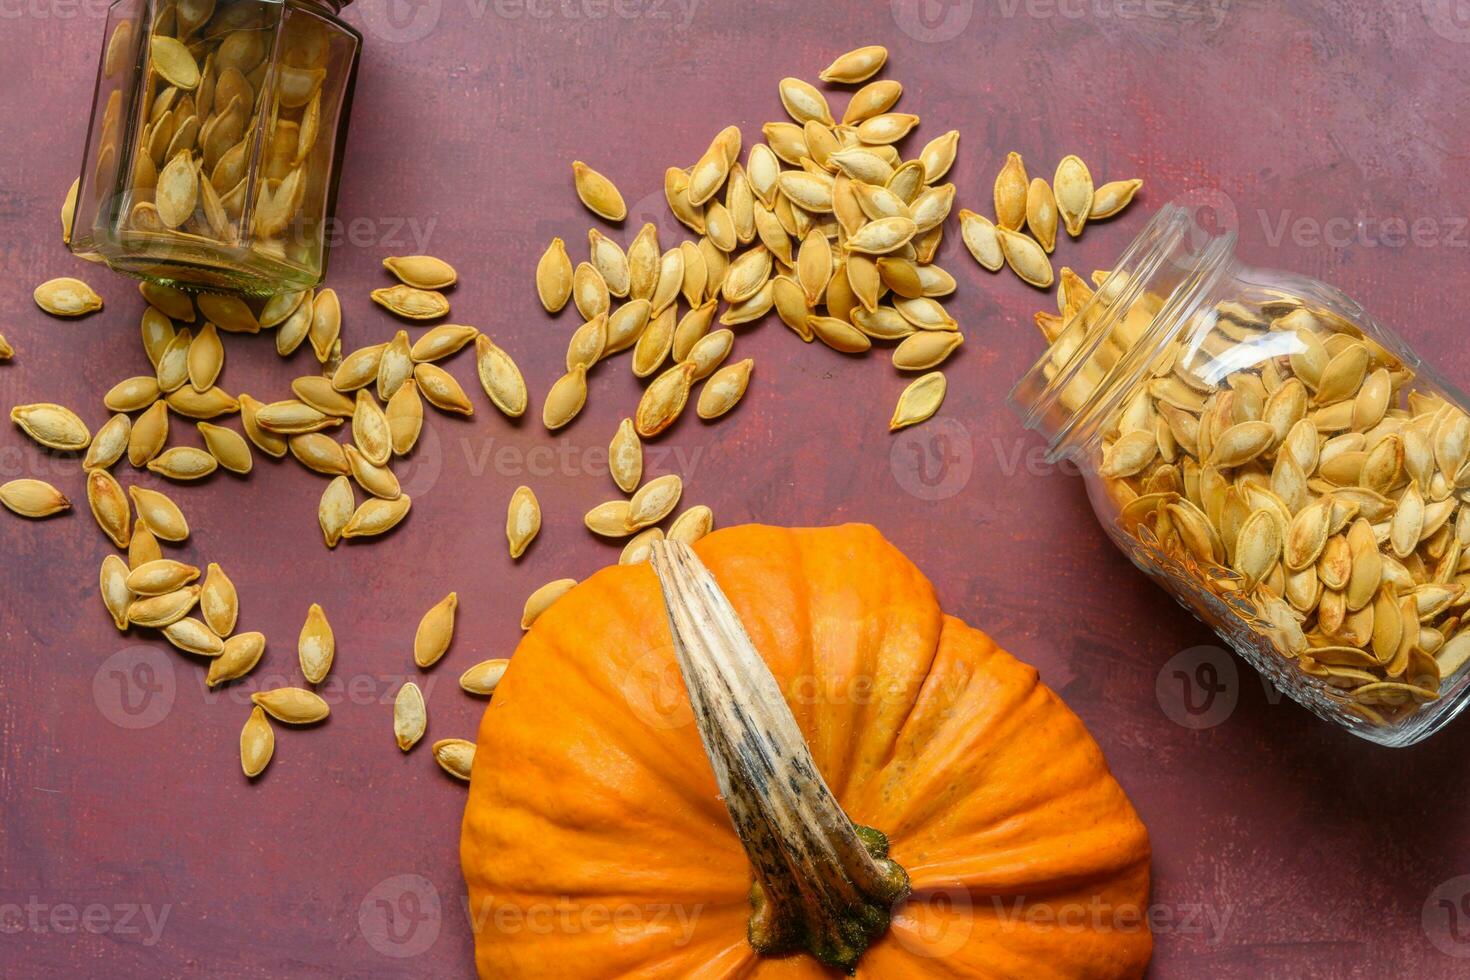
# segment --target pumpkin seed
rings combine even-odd
[[[161,492],[136,486],[130,486],[128,492],[140,521],[146,523],[152,534],[161,539],[173,542],[182,542],[189,537],[189,526],[184,516],[175,503]]]
[[[484,333],[476,337],[477,369],[482,386],[494,405],[505,415],[512,418],[520,417],[527,407],[528,397],[524,381],[518,368],[508,354],[496,345]]]
[[[325,415],[341,418],[350,418],[354,411],[354,400],[335,388],[329,379],[320,375],[309,375],[295,378],[291,383],[292,393],[302,402]]]
[[[1006,263],[1024,281],[1039,288],[1049,288],[1055,279],[1050,261],[1041,245],[1029,237],[1004,227],[996,227],[996,231]]]
[[[735,407],[744,395],[754,363],[752,359],[748,358],[734,364],[721,368],[713,374],[705,384],[698,401],[697,412],[700,418],[708,420],[720,417]]]
[[[328,717],[330,710],[326,701],[317,693],[303,688],[291,687],[283,687],[256,692],[251,695],[251,701],[272,718],[287,724],[302,725],[318,722]]]
[[[119,632],[128,629],[130,608],[134,598],[126,583],[128,568],[121,558],[114,554],[109,554],[104,557],[101,567],[99,586],[105,605]]]
[[[402,751],[407,752],[424,736],[427,724],[427,713],[423,694],[414,682],[406,682],[400,688],[395,696],[393,710],[393,724],[396,743]]]
[[[191,387],[183,387],[168,394],[165,400],[169,408],[176,413],[192,419],[210,419],[237,412],[240,405],[235,398],[216,386],[202,393],[196,391]]]
[[[607,333],[607,314],[604,312],[583,323],[573,334],[568,346],[566,361],[567,370],[570,371],[579,366],[589,369],[603,356],[606,347]]]
[[[611,180],[578,159],[572,165],[575,189],[579,198],[585,206],[595,214],[609,221],[620,222],[626,217],[627,209],[621,194]]]
[[[518,559],[524,552],[540,531],[542,517],[539,503],[532,489],[522,484],[512,495],[507,509],[506,532],[512,559]]]
[[[420,392],[434,406],[444,411],[469,416],[474,415],[473,405],[455,378],[437,365],[429,363],[421,363],[415,367],[414,378]]]
[[[631,503],[627,500],[618,499],[605,502],[593,508],[584,515],[584,522],[588,529],[599,535],[607,537],[625,537],[635,532],[638,528],[630,527]]]
[[[634,299],[651,299],[658,277],[660,252],[657,237],[657,230],[653,224],[645,223],[627,249],[627,255],[629,267],[629,296]]]
[[[140,411],[155,402],[161,394],[156,378],[149,376],[137,376],[118,382],[104,395],[104,404],[113,412],[127,412]]]
[[[139,291],[147,303],[171,320],[192,323],[196,320],[194,302],[187,293],[173,287],[150,282],[140,282]]]
[[[634,424],[637,434],[644,438],[652,438],[663,431],[676,420],[687,401],[695,368],[694,364],[680,363],[660,374],[644,391],[634,417]]]
[[[291,454],[303,465],[314,472],[330,476],[346,475],[350,470],[343,445],[332,438],[321,433],[305,433],[290,437],[288,443]]]
[[[677,474],[670,474],[653,479],[645,484],[636,492],[628,503],[628,511],[625,520],[625,534],[656,524],[669,514],[677,504],[683,489],[682,480]]]
[[[141,596],[158,596],[179,590],[196,580],[201,573],[197,567],[166,558],[161,558],[146,563],[129,571],[126,578],[126,584],[129,591]]]
[[[560,598],[577,585],[577,579],[564,578],[551,581],[535,590],[527,599],[524,605],[520,626],[524,630],[529,630],[536,619]]]
[[[452,641],[457,603],[457,593],[451,592],[424,615],[419,624],[414,638],[414,659],[419,668],[428,669],[445,655]]]
[[[258,319],[246,303],[239,296],[210,293],[203,293],[198,296],[199,308],[207,320],[226,332],[255,334],[259,332],[260,326]]]
[[[888,112],[872,116],[860,122],[857,128],[857,136],[863,143],[871,145],[895,143],[907,135],[919,122],[919,117],[912,114]]]
[[[956,157],[959,134],[959,130],[952,130],[928,142],[920,152],[919,160],[923,168],[924,182],[932,183],[940,179],[948,172]]]
[[[586,378],[587,368],[579,363],[555,382],[549,391],[543,407],[543,423],[548,430],[554,431],[570,423],[585,405],[587,393]]]
[[[902,92],[902,85],[897,80],[885,79],[868,83],[855,92],[844,111],[842,122],[846,125],[858,124],[867,119],[887,111],[896,103]],[[793,158],[792,152],[805,147],[791,147],[781,158],[794,165],[800,165],[800,156],[806,156],[805,152],[795,153]],[[769,131],[764,132],[769,141],[773,134]]]
[[[672,523],[667,533],[668,540],[691,544],[708,534],[713,528],[713,517],[711,509],[705,505],[695,505],[682,512]]]
[[[342,538],[349,539],[381,535],[392,529],[406,517],[411,507],[411,497],[407,494],[403,494],[392,500],[371,498],[359,506],[348,521],[341,534]]]
[[[178,481],[191,481],[201,479],[210,475],[218,468],[218,462],[212,454],[196,447],[174,447],[163,452],[146,464],[149,470],[166,478]]]
[[[781,102],[790,116],[799,124],[812,120],[830,126],[835,124],[825,98],[816,88],[808,83],[793,77],[785,77],[779,82],[778,89]]]
[[[582,262],[577,265],[572,277],[572,297],[579,312],[585,320],[591,320],[608,312],[610,305],[610,295],[608,287],[600,272],[589,262]]]
[[[877,219],[869,222],[848,239],[847,246],[850,251],[871,254],[885,254],[896,250],[911,241],[918,230],[916,224],[911,218],[897,216]]]
[[[184,43],[172,37],[155,33],[150,40],[150,63],[153,70],[171,85],[184,90],[193,90],[199,85],[201,78],[199,67],[194,55]]]
[[[223,650],[223,641],[202,622],[194,618],[186,617],[164,626],[162,631],[166,639],[178,649],[184,652],[207,657],[219,656]]]
[[[470,781],[475,753],[475,743],[462,739],[445,739],[433,743],[432,750],[435,760],[443,770],[456,778],[466,782]]]
[[[254,778],[264,771],[272,759],[274,750],[274,734],[260,705],[254,705],[242,730],[240,738],[240,756],[243,773],[249,778]]]
[[[1050,186],[1044,178],[1038,177],[1032,179],[1028,189],[1026,200],[1026,225],[1045,252],[1050,253],[1054,250],[1058,221],[1057,203]]]
[[[1111,217],[1121,212],[1131,201],[1144,182],[1139,179],[1107,182],[1096,189],[1093,194],[1091,208],[1088,216],[1090,220],[1098,220]]]
[[[67,497],[49,483],[35,479],[16,479],[0,485],[0,503],[19,516],[36,519],[47,517],[70,509],[70,502]]]
[[[1076,155],[1068,155],[1059,162],[1053,180],[1053,186],[1058,212],[1069,235],[1074,238],[1079,236],[1092,210],[1094,194],[1093,179],[1085,163]]]
[[[848,322],[832,317],[813,314],[807,317],[806,324],[815,337],[834,350],[845,353],[863,353],[871,348],[871,340],[861,331]]]
[[[600,275],[611,295],[619,297],[628,297],[630,288],[630,275],[627,257],[619,245],[595,229],[590,229],[588,234],[589,240],[589,257],[592,265]]]
[[[538,261],[535,276],[535,280],[538,296],[544,308],[551,313],[559,312],[565,305],[572,293],[574,273],[563,239],[555,236],[546,250]]]
[[[361,487],[369,492],[372,496],[387,500],[397,499],[401,494],[401,487],[395,475],[387,466],[375,464],[365,458],[355,446],[348,445],[343,447],[343,456],[351,476]]]
[[[702,380],[712,374],[726,358],[733,346],[734,334],[731,330],[723,328],[706,335],[693,345],[685,359],[693,368],[691,376],[692,381]]]
[[[132,422],[126,414],[116,414],[101,427],[93,438],[83,460],[83,469],[110,468],[120,458],[126,449],[131,438]]]
[[[988,218],[963,208],[960,212],[961,232],[962,238],[967,248],[978,263],[984,268],[990,271],[998,271],[1006,260],[997,227]]]
[[[42,446],[61,451],[78,451],[86,449],[91,441],[90,431],[77,415],[63,406],[47,403],[14,406],[10,413],[11,420],[26,434]]]
[[[453,266],[441,259],[427,255],[413,255],[409,256],[391,256],[383,260],[383,267],[399,279],[404,285],[423,290],[435,290],[449,288],[457,283],[457,273]]]
[[[947,388],[947,382],[942,372],[935,371],[924,375],[909,384],[901,394],[890,422],[890,432],[923,422],[932,416],[942,404]]]
[[[624,418],[609,445],[609,465],[615,483],[626,493],[632,493],[637,487],[641,479],[643,463],[642,445],[631,419]]]
[[[1263,579],[1281,555],[1282,541],[1280,527],[1268,511],[1258,510],[1253,513],[1241,527],[1235,548],[1233,567],[1246,578],[1246,587],[1250,588]]]
[[[1010,152],[1004,165],[996,177],[994,188],[994,202],[997,226],[1012,231],[1019,231],[1025,221],[1028,184],[1026,169],[1020,153]]]
[[[201,590],[196,584],[159,596],[138,598],[131,602],[127,611],[127,621],[135,625],[153,628],[164,628],[184,618],[194,608]]]
[[[392,433],[385,411],[365,388],[357,391],[351,426],[354,442],[365,458],[377,466],[385,465],[390,457],[393,446]]]
[[[464,672],[459,679],[460,688],[469,694],[492,696],[509,665],[509,659],[490,659],[475,665]]]
[[[620,554],[619,565],[631,565],[648,561],[654,541],[663,540],[664,534],[660,528],[653,527],[639,533],[629,540]]]
[[[729,305],[718,321],[723,325],[733,326],[758,320],[771,310],[774,302],[773,284],[768,280],[758,292],[746,299],[734,304]]]
[[[858,48],[841,55],[818,75],[822,81],[841,83],[857,83],[865,81],[880,70],[886,61],[888,53],[885,47],[878,45],[871,45]]]
[[[374,302],[401,318],[418,321],[434,319],[448,314],[450,309],[449,302],[440,292],[416,288],[398,283],[394,286],[375,289],[369,294]]]
[[[651,375],[664,364],[672,347],[676,324],[676,310],[671,304],[652,317],[635,344],[632,365],[634,375],[641,378]]]
[[[921,371],[935,367],[946,359],[964,340],[958,332],[936,331],[920,331],[904,339],[893,351],[892,360],[894,367],[900,370]]]
[[[155,193],[155,212],[164,228],[176,229],[193,215],[198,204],[200,178],[191,155],[188,150],[181,150],[172,157],[159,173]]]
[[[300,306],[308,294],[308,290],[278,292],[267,299],[258,317],[259,326],[263,329],[274,328],[287,320]]]
[[[87,471],[87,496],[91,511],[98,525],[119,549],[127,549],[130,537],[131,513],[127,499],[121,487],[108,471],[103,469],[95,469]]]
[[[356,503],[350,480],[344,475],[339,475],[332,480],[324,491],[319,504],[318,515],[325,543],[330,548],[335,548],[339,541],[356,508]]]
[[[278,327],[275,343],[277,353],[284,358],[292,355],[310,335],[314,324],[317,324],[316,309],[316,298],[313,291],[309,291],[301,303]],[[335,297],[328,299],[318,330],[320,335],[325,336],[329,334],[331,329],[330,308],[336,302]]]
[[[334,372],[330,381],[331,387],[340,392],[350,392],[366,386],[376,380],[383,354],[388,345],[385,343],[357,349],[346,356]]]
[[[791,202],[807,211],[820,214],[829,213],[833,210],[832,184],[830,179],[823,179],[815,175],[801,171],[785,171],[780,174],[778,183],[781,191]]]
[[[229,637],[223,641],[221,654],[211,660],[206,678],[207,687],[213,688],[246,675],[256,666],[264,652],[266,641],[261,632],[245,632]]]

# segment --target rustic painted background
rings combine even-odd
[[[749,3],[678,0],[360,0],[346,15],[367,37],[340,205],[346,239],[331,265],[351,346],[384,340],[398,327],[367,301],[384,255],[430,250],[461,268],[453,319],[478,325],[514,352],[538,395],[556,375],[573,317],[546,318],[530,286],[535,257],[556,233],[580,256],[589,219],[571,194],[568,161],[585,157],[619,182],[637,218],[662,213],[662,169],[692,162],[720,126],[738,122],[749,139],[780,112],[775,82],[786,73],[811,78],[836,52],[881,41],[926,138],[959,127],[958,204],[988,210],[990,179],[1010,148],[1046,174],[1063,153],[1081,153],[1099,180],[1144,176],[1148,187],[1129,213],[1058,246],[1057,264],[1104,267],[1163,201],[1182,196],[1239,233],[1246,259],[1320,276],[1345,288],[1462,385],[1470,380],[1462,297],[1470,245],[1465,106],[1470,96],[1470,9],[1460,0],[1270,4],[1251,0],[922,0]],[[5,976],[463,976],[472,962],[455,847],[464,790],[435,768],[425,745],[405,758],[391,745],[388,701],[411,668],[412,624],[449,588],[462,594],[458,641],[445,664],[425,678],[433,738],[473,734],[482,707],[454,685],[463,666],[513,650],[523,596],[547,578],[586,575],[618,554],[583,531],[579,515],[613,493],[600,452],[638,392],[623,359],[597,372],[588,410],[554,439],[537,424],[508,425],[483,401],[473,422],[434,416],[404,477],[416,501],[408,525],[380,545],[325,551],[314,523],[320,480],[289,461],[173,491],[196,527],[187,554],[227,567],[243,594],[242,626],[269,635],[268,657],[247,685],[211,694],[198,667],[147,636],[115,633],[96,596],[96,568],[108,548],[85,511],[41,525],[0,516],[0,971]],[[721,523],[873,521],[932,575],[946,604],[1034,664],[1089,725],[1153,833],[1158,978],[1453,977],[1470,966],[1470,721],[1413,750],[1380,750],[1332,728],[1277,696],[1118,556],[1095,525],[1077,478],[1045,465],[1003,402],[1009,386],[1039,352],[1029,314],[1052,298],[974,266],[952,231],[938,258],[962,283],[951,305],[970,341],[948,367],[951,392],[939,420],[894,439],[884,425],[903,381],[880,355],[859,360],[801,344],[776,321],[742,331],[736,350],[759,364],[745,405],[717,427],[686,419],[649,454],[653,472],[682,472],[689,501],[711,504]],[[103,389],[144,367],[134,285],[70,258],[58,241],[57,207],[77,167],[103,19],[97,0],[0,1],[0,328],[20,353],[0,370],[0,402],[68,402],[98,426]],[[253,685],[296,681],[294,638],[310,600],[325,604],[340,640],[328,725],[279,733],[275,764],[254,786],[240,776],[236,741]],[[230,340],[225,387],[278,398],[311,355],[280,363],[268,338]],[[77,323],[47,319],[29,301],[36,282],[80,272],[107,298],[106,311]],[[8,425],[0,433],[0,479],[43,476],[84,499],[76,461],[45,456]],[[517,567],[504,555],[504,501],[520,482],[535,486],[548,517],[541,537]],[[465,356],[452,369],[473,384]]]

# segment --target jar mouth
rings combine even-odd
[[[1196,248],[1190,237],[1199,231],[1188,209],[1172,202],[1161,209],[1128,247],[1088,301],[1063,325],[1061,333],[1011,390],[1007,400],[1026,428],[1039,431],[1047,438],[1047,460],[1053,463],[1082,451],[1098,434],[1101,424],[1150,369],[1167,344],[1193,320],[1229,268],[1236,238],[1232,231],[1212,237]],[[1118,339],[1120,326],[1145,295],[1151,292],[1164,296],[1163,304],[1116,361],[1109,363],[1101,354]],[[1168,281],[1166,290],[1158,289],[1161,279]]]

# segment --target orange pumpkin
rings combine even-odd
[[[1080,720],[1022,664],[981,633],[940,611],[930,582],[871,526],[797,530],[747,526],[715,532],[693,548],[659,546],[653,564],[607,568],[575,588],[541,616],[519,646],[482,719],[460,851],[481,977],[819,978],[842,971],[885,980],[932,976],[1102,978],[1141,976],[1153,948],[1146,921],[1150,851],[1145,829]]]

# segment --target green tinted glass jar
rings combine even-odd
[[[133,277],[187,288],[263,295],[315,286],[322,281],[361,36],[336,17],[342,5],[332,0],[119,0],[110,7],[69,245],[73,251]]]

